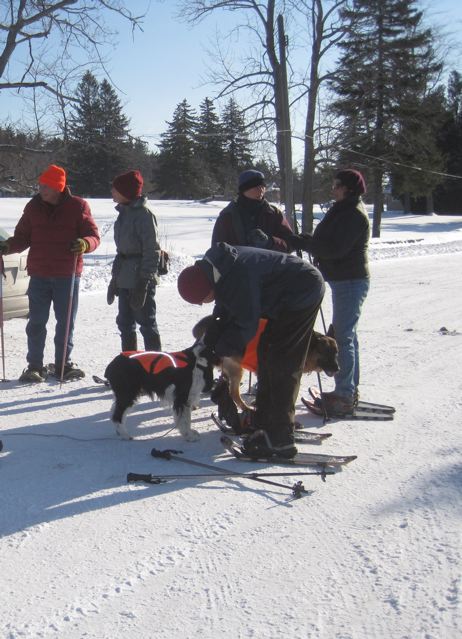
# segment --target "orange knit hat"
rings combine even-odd
[[[59,192],[63,192],[66,185],[66,173],[64,169],[54,164],[48,166],[46,170],[40,175],[38,180],[40,184],[44,184]]]

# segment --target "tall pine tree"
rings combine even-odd
[[[200,182],[200,174],[195,153],[196,145],[195,141],[197,122],[195,112],[185,98],[176,108],[171,122],[167,122],[168,130],[162,134],[158,159],[158,187],[165,197],[175,199],[193,199],[201,196]]]
[[[110,192],[112,178],[123,170],[129,168],[128,163],[130,148],[128,121],[123,114],[120,102],[115,92],[106,80],[99,83],[91,72],[86,72],[77,88],[78,102],[69,118],[68,140],[69,162],[69,181],[76,193],[88,196],[107,197]]]
[[[339,147],[353,152],[343,151],[339,158],[345,163],[355,163],[361,157],[361,164],[368,166],[369,190],[373,194],[374,210],[373,237],[379,237],[383,203],[383,183],[385,174],[391,165],[379,158],[392,162],[398,159],[395,152],[402,149],[402,140],[397,144],[399,132],[410,121],[417,123],[425,119],[419,111],[420,103],[425,97],[430,80],[441,66],[434,62],[432,47],[432,33],[422,27],[422,12],[418,11],[414,0],[353,0],[352,7],[341,11],[343,18],[349,25],[347,37],[339,44],[342,54],[331,85],[338,96],[332,107],[339,116],[341,133],[338,139]]]
[[[252,163],[252,155],[250,151],[250,142],[247,130],[245,119],[234,98],[231,98],[223,110],[221,118],[221,124],[223,132],[224,144],[224,163],[226,179],[224,186],[226,194],[235,193],[238,174],[243,170],[250,167]]]
[[[206,97],[200,105],[196,131],[196,156],[201,170],[202,178],[202,186],[205,192],[212,194],[223,192],[224,179],[225,175],[224,158],[224,145],[222,129],[219,118],[214,107],[212,100]]]

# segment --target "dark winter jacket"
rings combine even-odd
[[[158,240],[157,222],[154,214],[147,205],[147,198],[143,196],[127,204],[119,204],[115,207],[119,214],[114,226],[114,238],[117,249],[117,255],[113,265],[112,273],[115,278],[117,288],[130,289],[135,288],[138,282],[142,280],[158,283],[157,275],[160,256],[160,246]]]
[[[368,258],[368,246],[370,231],[368,216],[360,197],[349,197],[334,204],[317,226],[312,237],[304,235],[305,243],[304,248],[315,257],[315,263],[326,281],[337,281],[351,279],[363,279],[369,277]]]
[[[93,251],[101,244],[97,226],[92,216],[88,203],[83,199],[71,194],[67,186],[58,205],[52,205],[43,201],[39,194],[35,195],[27,204],[21,217],[15,229],[13,237],[9,239],[9,253],[21,252],[28,248],[27,268],[29,275],[41,277],[60,277],[72,275],[75,256],[70,250],[71,244],[77,238],[85,239],[89,246],[88,253]],[[83,267],[83,259],[81,255],[77,259],[76,275],[80,275]]]
[[[212,246],[219,242],[225,242],[234,246],[255,246],[283,252],[289,252],[293,251],[290,241],[294,234],[283,214],[276,206],[269,203],[266,199],[260,200],[255,200],[248,198],[241,194],[224,209],[220,213],[216,221],[212,234]],[[269,238],[268,246],[263,246],[254,241],[251,232],[255,229],[261,229]]]
[[[325,288],[323,279],[317,268],[297,257],[277,252],[247,247],[233,247],[225,243],[219,243],[207,251],[203,260],[196,262],[203,268],[214,288],[216,304],[213,315],[221,321],[213,323],[219,326],[218,334],[206,336],[206,343],[213,348],[219,357],[234,355],[242,356],[246,346],[256,333],[260,318],[276,319],[285,312],[316,308],[322,300]]]

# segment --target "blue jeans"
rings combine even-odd
[[[118,314],[116,320],[121,336],[122,346],[122,350],[137,350],[136,345],[136,325],[139,324],[144,341],[145,350],[157,351],[161,350],[161,343],[156,318],[155,285],[149,285],[147,292],[145,304],[141,309],[133,310],[130,305],[129,298],[130,289],[118,289]]]
[[[328,282],[332,292],[333,317],[332,322],[339,351],[338,361],[339,365],[339,371],[335,376],[335,391],[338,395],[351,398],[359,385],[360,373],[359,345],[357,331],[362,306],[367,296],[369,289],[369,279],[353,279],[355,280],[333,281]]]
[[[27,363],[33,368],[38,369],[42,368],[47,331],[46,326],[48,321],[52,302],[56,321],[56,326],[54,342],[55,346],[55,365],[61,366],[63,357],[67,318],[71,289],[72,277],[43,277],[31,276],[28,289],[29,307],[29,318],[26,328],[28,343]],[[65,363],[69,362],[73,346],[73,333],[75,320],[78,308],[79,289],[80,277],[75,277],[67,347],[65,357]]]

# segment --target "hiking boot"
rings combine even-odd
[[[19,382],[30,383],[40,383],[45,381],[47,376],[47,369],[44,367],[36,367],[29,365],[22,373],[19,378]]]
[[[244,454],[254,459],[263,458],[282,457],[288,459],[295,457],[298,451],[294,443],[294,438],[293,434],[288,432],[274,435],[271,440],[267,431],[260,429],[245,438],[241,447]]]
[[[65,364],[63,372],[63,381],[71,381],[81,379],[85,377],[85,372],[77,367],[76,365],[71,362]],[[52,375],[58,379],[61,379],[61,364],[54,364],[56,365],[49,364],[49,371]]]
[[[334,392],[322,393],[322,399],[317,400],[316,403],[322,406],[322,400],[328,416],[340,416],[353,415],[355,404],[353,397],[347,397],[339,395]]]

